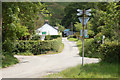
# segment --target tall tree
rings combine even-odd
[[[42,15],[44,11],[45,11],[44,6],[46,6],[40,3],[26,2],[24,3],[20,2],[22,3],[18,2],[4,2],[2,5],[3,22],[2,23],[2,32],[3,38],[2,36],[3,48],[2,46],[3,50],[3,51],[7,52],[12,53],[13,49],[14,51],[16,39],[19,39],[20,37],[28,35],[33,33],[36,26],[35,23],[36,25],[36,20],[40,17],[38,17],[40,12]]]
[[[120,17],[120,9],[119,11],[120,6],[119,3],[112,2],[108,3],[99,3],[97,4],[97,8],[95,9],[94,10],[93,18],[91,20],[92,26],[93,24],[92,29],[95,33],[96,34],[101,33],[111,40],[118,39],[119,37],[118,36],[120,33],[120,19],[119,21]],[[105,8],[102,7],[105,6]]]
[[[70,27],[72,21],[74,25],[76,22],[79,22],[77,14],[77,12],[78,14],[77,9],[81,9],[81,10],[85,9],[94,8],[94,3],[87,2],[83,2],[77,3],[79,2],[75,3],[72,3],[67,6],[64,10],[65,14],[61,22],[61,24],[67,28],[71,28]]]

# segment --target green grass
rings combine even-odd
[[[118,64],[113,64],[102,62],[98,63],[88,64],[86,64],[82,67],[81,65],[79,65],[75,67],[69,68],[65,70],[63,70],[62,72],[51,74],[43,77],[54,78],[118,78],[119,77],[118,74]]]
[[[17,53],[17,55],[21,55],[28,56],[32,56],[34,55],[30,52],[20,52],[22,53]]]
[[[70,38],[67,40],[72,41],[78,41],[78,39],[76,38]]]
[[[11,55],[10,55],[6,54],[8,55],[3,56],[2,61],[2,68],[4,68],[15,64],[19,62],[18,59]]]
[[[118,74],[118,70],[119,72],[118,67],[119,65],[120,67],[120,64],[110,63],[102,62],[98,62],[100,63],[86,64],[83,66],[79,65],[71,68],[66,69],[58,73],[51,74],[46,76],[42,76],[44,77],[53,78],[116,78],[120,77]],[[74,38],[71,38],[67,40],[73,41],[77,41],[77,45],[80,51],[82,48],[82,41],[80,40],[78,40]]]

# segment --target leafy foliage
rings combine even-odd
[[[7,52],[3,52],[1,53],[6,55],[4,56],[2,56],[2,65],[3,69],[5,67],[7,67],[11,65],[15,64],[19,62],[17,59],[18,58],[16,58],[12,55],[11,55]]]
[[[3,18],[2,29],[3,35],[3,39],[2,39],[4,44],[3,45],[3,49],[5,49],[4,45],[8,46],[10,46],[4,43],[5,41],[7,44],[8,40],[10,42],[15,42],[15,40],[20,38],[24,36],[26,36],[30,34],[33,34],[34,32],[36,20],[39,18],[38,15],[41,12],[39,11],[43,12],[45,11],[44,9],[44,5],[43,5],[40,3],[35,3],[29,2],[21,3],[18,2],[14,3],[3,3],[3,12],[2,10]]]
[[[49,9],[49,13],[47,14],[51,15],[46,18],[47,19],[49,20],[49,24],[53,26],[56,26],[56,24],[60,24],[64,14],[64,8],[70,3],[64,2],[58,2],[60,3],[56,2],[51,2],[53,3],[49,2],[44,3],[48,6],[46,7],[48,11]]]
[[[112,62],[116,63],[120,61],[117,60],[119,60],[120,54],[119,52],[120,44],[118,41],[113,41],[111,42],[105,42],[105,44],[103,44],[99,47],[100,55],[101,53],[100,59],[101,57],[102,61],[106,61],[111,63]]]
[[[32,52],[34,54],[42,54],[47,52],[48,51],[52,51],[57,52],[59,49],[62,42],[61,38],[56,38],[58,39],[48,40],[43,41],[37,40],[31,40],[27,41],[23,40],[19,40],[17,45],[17,49],[15,50],[17,54],[19,51],[19,53],[30,52]]]
[[[34,35],[32,38],[32,40],[40,40],[41,36],[42,35]]]
[[[88,24],[90,28],[88,28],[88,31],[92,30],[91,31],[95,34],[91,34],[94,36],[94,39],[91,39],[85,40],[85,56],[88,57],[94,57],[101,58],[102,61],[111,62],[118,62],[119,52],[118,54],[119,50],[118,48],[119,46],[119,42],[118,42],[120,39],[118,36],[120,33],[120,9],[119,11],[120,6],[119,2],[115,3],[117,2],[111,2],[109,3],[95,3],[96,8],[91,10],[93,10],[92,15],[93,16],[89,22]],[[79,30],[83,28],[79,28],[80,24],[78,23],[76,24],[75,25],[76,29]],[[104,44],[102,44],[103,35],[105,35],[105,40]],[[80,55],[82,55],[82,48],[80,47]],[[78,47],[81,46],[83,45],[81,44],[79,45],[78,46]]]
[[[51,40],[56,39],[62,36],[58,35],[46,35],[45,38],[45,40]]]
[[[45,5],[38,2],[39,3],[29,2],[3,2],[2,5],[2,18],[3,16],[2,25],[2,43],[3,41],[2,48],[3,52],[7,54],[5,54],[1,55],[4,57],[10,57],[11,60],[13,57],[13,61],[15,59],[12,53],[16,48],[15,49],[16,45],[16,40],[18,39],[22,39],[22,37],[23,37],[34,34],[34,32],[36,25],[37,21],[39,18],[39,14],[44,14],[43,12],[47,11],[43,8],[45,8]],[[5,60],[7,59],[5,58],[6,59],[2,59],[3,64],[9,65],[12,64],[14,63],[11,63],[9,64],[4,61]],[[12,56],[9,56],[10,54]]]
[[[57,26],[59,31],[63,32],[65,30],[64,26],[63,26],[59,24],[55,25]]]
[[[73,3],[71,3],[67,6],[66,7],[64,10],[65,14],[61,22],[62,25],[66,27],[64,28],[70,28],[71,23],[72,21],[74,25],[76,22],[79,22],[78,17],[76,14],[78,13],[77,10],[77,9],[81,9],[81,10],[85,9],[94,8],[94,3],[84,2],[80,3],[76,2],[78,3],[75,2]]]
[[[87,29],[89,31],[86,33],[90,36],[94,36],[94,32],[91,28],[92,26],[90,22],[88,22],[84,29]],[[76,29],[76,31],[80,32],[80,30],[83,30],[83,27],[81,23],[76,22],[76,24],[74,24],[74,25]]]

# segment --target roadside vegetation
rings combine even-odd
[[[46,37],[45,41],[40,41],[40,37],[42,36],[35,35],[35,30],[41,26],[41,23],[42,25],[44,21],[41,15],[45,17],[49,17],[51,15],[48,15],[49,11],[45,8],[48,7],[44,4],[46,3],[37,2],[39,3],[29,2],[24,2],[26,3],[20,2],[22,3],[17,2],[13,2],[9,3],[10,2],[4,2],[2,6],[3,21],[2,22],[2,57],[2,67],[7,67],[11,65],[15,64],[19,62],[14,56],[15,55],[31,55],[48,54],[46,53],[51,52],[55,53],[59,52],[59,48],[61,48],[62,40],[60,35],[49,36],[51,35],[46,36]],[[31,40],[31,38],[33,35],[34,37]],[[63,44],[62,47],[63,49]]]
[[[118,68],[118,64],[110,63],[101,62],[99,63],[85,64],[84,66],[80,65],[78,65],[75,67],[69,68],[58,73],[56,73],[45,76],[43,77],[54,78],[116,78],[120,77],[118,74],[119,69]]]
[[[41,41],[39,40],[41,36],[35,35],[35,31],[44,21],[43,18],[45,19],[49,19],[51,24],[59,27],[58,31],[64,31],[65,28],[73,30],[75,32],[74,35],[68,37],[68,40],[73,41],[77,41],[77,45],[79,49],[80,53],[79,53],[81,57],[82,53],[82,43],[80,34],[80,30],[83,29],[81,24],[78,19],[77,13],[76,9],[91,9],[92,11],[91,10],[92,15],[91,15],[90,19],[85,27],[88,31],[89,39],[85,39],[85,57],[95,58],[99,58],[102,62],[91,64],[86,64],[82,67],[83,66],[79,65],[75,67],[67,69],[61,72],[56,74],[48,75],[49,77],[78,78],[114,78],[119,76],[118,68],[119,64],[120,50],[120,36],[119,38],[120,32],[120,1],[118,2],[108,2],[100,3],[96,2],[92,3],[88,2],[82,3],[68,3],[70,4],[65,3],[63,4],[64,6],[60,8],[58,7],[63,3],[56,4],[58,3],[50,4],[52,3],[47,3],[49,7],[45,5],[45,3],[38,3],[28,2],[22,3],[14,2],[16,3],[10,2],[12,3],[3,2],[2,9],[2,18],[3,16],[2,25],[2,67],[7,67],[11,65],[15,64],[19,62],[14,56],[15,54],[22,55],[36,55],[53,53],[57,53],[62,51],[64,45],[63,44],[61,48],[62,41],[61,36],[49,36],[51,35],[46,36],[46,37],[45,41]],[[51,9],[53,5],[57,5],[57,10]],[[58,13],[58,9],[60,10],[60,14],[57,15],[56,13]],[[103,42],[103,35],[105,36],[104,43]],[[55,15],[50,15],[55,11]],[[52,10],[52,12],[51,13],[47,10]],[[34,34],[35,36],[31,39],[31,38]],[[41,17],[41,15],[43,16],[45,17]]]
[[[91,20],[89,21],[88,22],[87,26],[84,28],[88,30],[89,39],[85,39],[85,44],[84,48],[85,52],[85,57],[94,58],[99,58],[101,62],[97,63],[90,64],[86,64],[83,66],[79,65],[75,67],[69,68],[58,73],[52,74],[45,77],[64,78],[116,78],[120,77],[119,73],[119,66],[120,66],[119,62],[119,58],[120,52],[119,54],[120,41],[119,43],[120,37],[117,36],[120,35],[120,19],[119,21],[120,15],[120,2],[116,3],[112,2],[110,3],[89,3],[83,4],[85,3],[76,4],[78,3],[72,3],[66,7],[66,14],[67,14],[71,12],[69,11],[73,11],[78,9],[74,7],[75,8],[70,9],[71,7],[77,5],[75,6],[79,5],[82,7],[80,8],[81,10],[84,5],[84,10],[86,7],[86,9],[94,7],[91,13],[93,14]],[[76,21],[74,25],[78,32],[71,36],[68,36],[68,40],[72,41],[76,41],[77,43],[78,49],[79,47],[80,56],[82,56],[82,38],[80,35],[80,30],[83,29],[81,23],[79,23]],[[71,21],[74,20],[75,14],[71,14],[72,15],[68,15],[63,18],[63,23],[65,27],[70,26],[70,21],[68,17],[72,17]],[[104,43],[103,40],[103,34],[105,36]],[[95,5],[96,5],[96,7],[92,6]],[[87,6],[85,5],[88,4]],[[94,5],[91,5],[92,4]]]
[[[3,68],[13,65],[19,62],[19,60],[12,55],[8,53],[3,53],[1,54],[3,55],[4,54],[4,56],[2,56],[2,67]],[[9,55],[8,56],[8,54],[9,54]]]
[[[78,39],[74,38],[70,38],[67,40],[72,41],[78,41]]]
[[[64,47],[64,44],[59,41],[58,40],[59,44],[55,42],[53,42],[54,40],[52,41],[51,40],[43,41],[41,43],[40,41],[31,41],[30,43],[26,45],[25,41],[22,41],[23,42],[17,45],[20,45],[20,47],[17,48],[16,52],[15,52],[16,55],[26,55],[26,56],[34,56],[34,55],[46,55],[46,54],[49,55],[49,54],[57,54],[57,53],[61,53]],[[35,44],[35,45],[34,44],[30,44],[34,42],[40,42]],[[41,44],[41,45],[39,45],[38,46],[36,44]],[[53,45],[56,44],[56,46]],[[44,47],[41,47],[41,46],[44,46]],[[24,42],[25,44],[23,44]],[[44,45],[42,45],[43,43]],[[24,45],[26,45],[25,47]],[[58,46],[57,48],[56,46]],[[54,44],[51,43],[54,43]],[[30,46],[30,45],[32,45]],[[34,47],[34,46],[36,46]],[[61,40],[61,39],[60,40]],[[21,44],[22,44],[22,45]],[[39,47],[40,46],[40,47]],[[41,48],[40,47],[41,47]],[[36,52],[36,53],[35,53]]]

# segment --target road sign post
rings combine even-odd
[[[83,41],[82,39],[83,43],[82,50],[83,51],[82,58],[82,67],[84,64],[84,24],[85,14],[85,10],[83,10]]]
[[[84,36],[84,28],[84,27],[87,23],[89,19],[89,17],[85,17],[85,14],[91,16],[91,13],[88,13],[92,10],[91,9],[87,10],[84,9],[84,10],[77,9],[77,11],[80,13],[77,13],[78,16],[83,14],[83,17],[79,17],[78,19],[79,19],[83,26],[83,32],[81,29],[82,39],[82,44],[83,42],[82,47],[82,52],[83,50],[82,55],[82,67],[84,64],[84,39],[87,35],[88,38],[87,33],[87,29],[85,32],[86,32]]]
[[[42,32],[41,38],[42,42],[45,38],[46,32]]]

